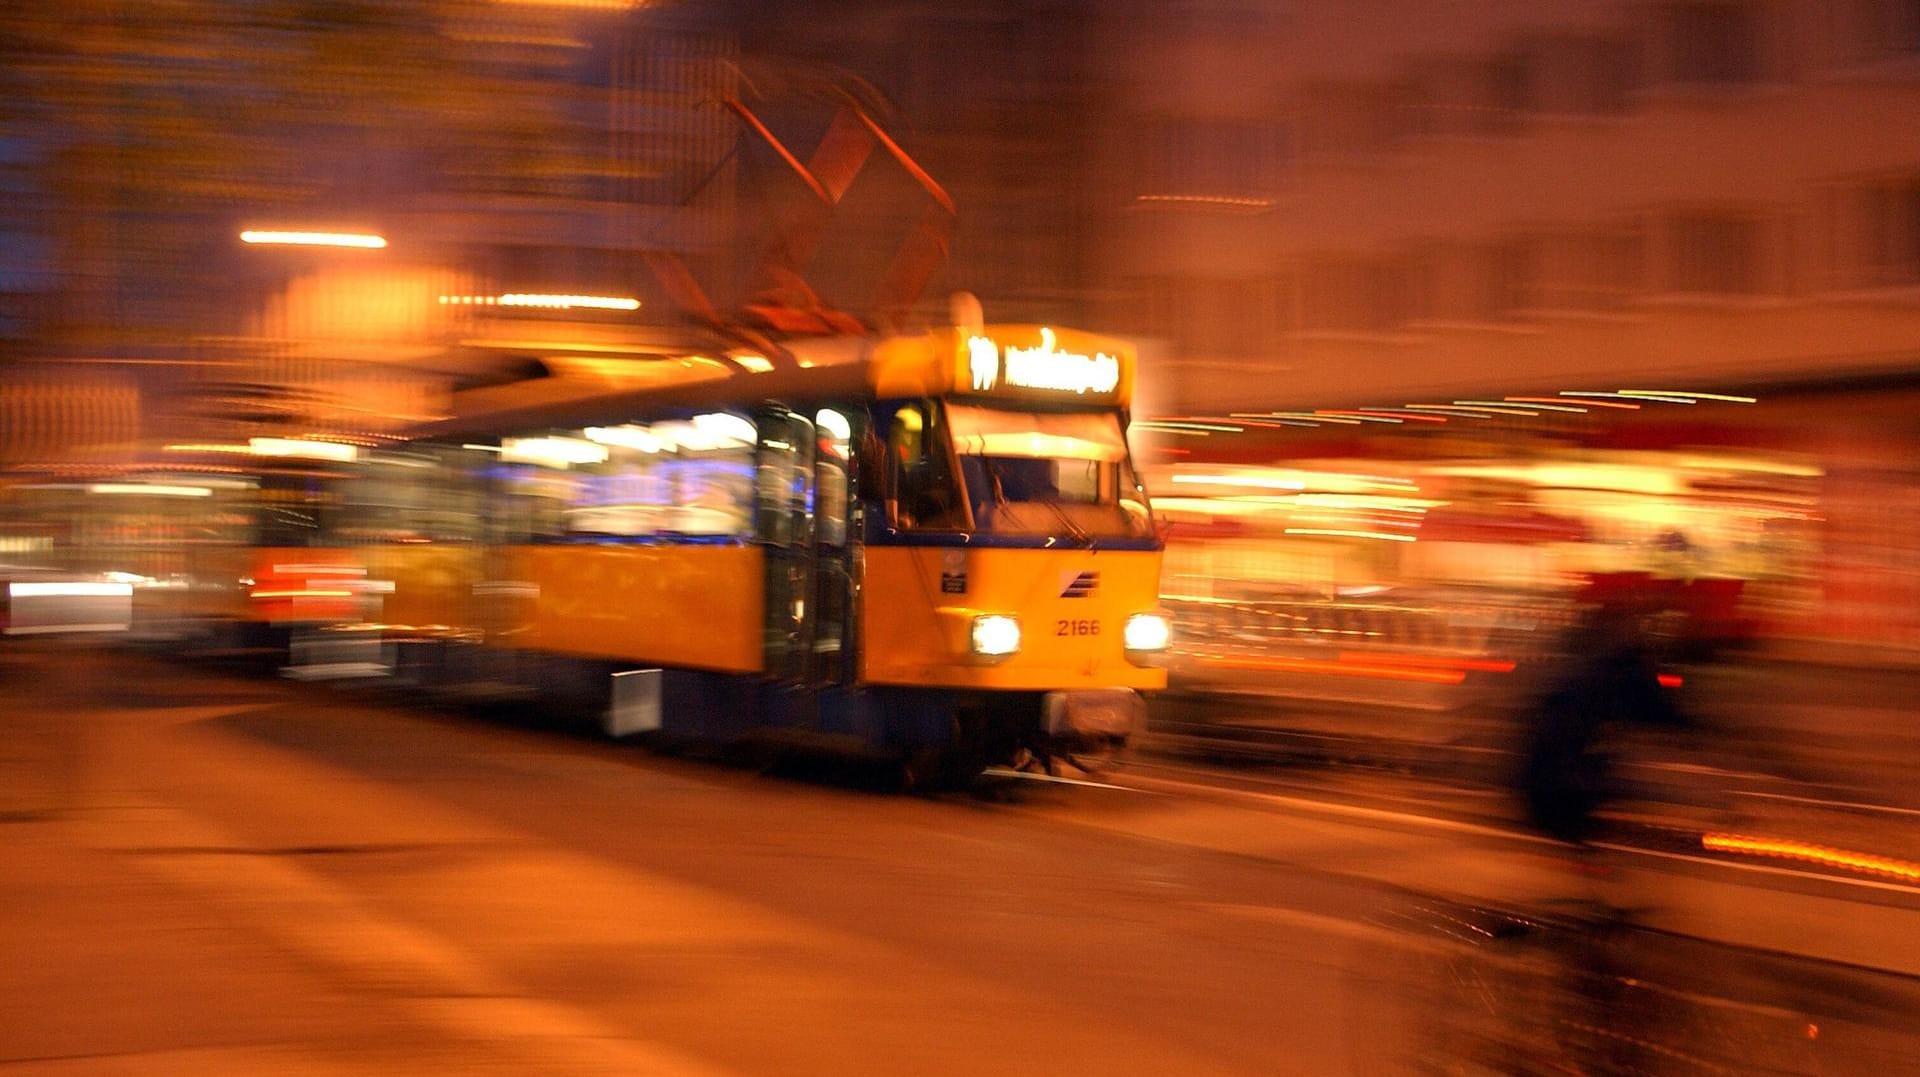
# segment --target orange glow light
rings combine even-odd
[[[1136,201],[1152,203],[1173,203],[1253,209],[1269,208],[1273,204],[1270,199],[1232,196],[1156,194],[1138,196]]]
[[[1793,840],[1706,832],[1701,839],[1702,847],[1707,850],[1747,854],[1795,860],[1920,883],[1920,864],[1869,854],[1852,852]]]

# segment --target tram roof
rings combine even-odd
[[[797,363],[774,365],[767,359],[694,355],[622,365],[617,376],[604,369],[563,368],[551,376],[457,394],[452,417],[416,430],[419,438],[478,437],[506,430],[568,427],[626,419],[664,408],[723,408],[767,399],[878,398],[961,395],[983,400],[1017,401],[1028,406],[1125,406],[1130,399],[1137,354],[1130,342],[1083,332],[1036,325],[992,325],[971,329],[950,328],[890,337],[835,337],[795,342],[788,347]]]

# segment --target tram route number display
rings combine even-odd
[[[1096,620],[1080,619],[1058,619],[1056,623],[1056,636],[1095,636],[1100,635],[1100,622]]]

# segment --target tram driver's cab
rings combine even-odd
[[[1008,536],[1058,536],[1072,540],[1151,538],[1153,529],[1147,501],[1128,455],[1118,413],[1113,410],[1038,411],[947,400],[900,405],[891,416],[888,440],[890,523],[903,530],[961,531]]]

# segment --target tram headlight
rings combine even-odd
[[[1167,620],[1163,615],[1155,613],[1143,613],[1130,616],[1125,623],[1123,633],[1124,648],[1131,654],[1145,655],[1156,654],[1167,649],[1170,643],[1170,627]]]
[[[994,614],[976,616],[973,620],[971,631],[971,651],[977,656],[988,658],[1003,658],[1018,652],[1021,642],[1021,631],[1019,621],[1013,616]]]

